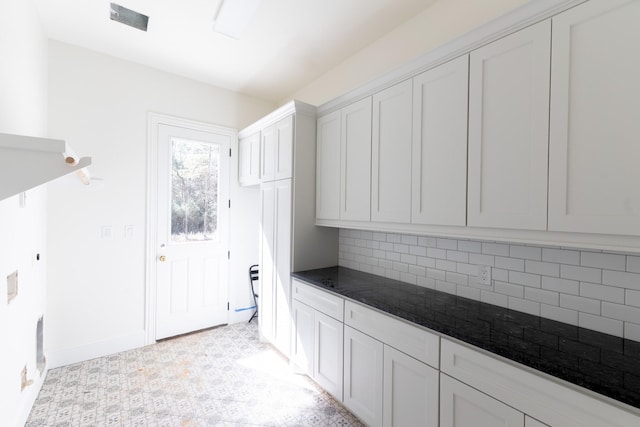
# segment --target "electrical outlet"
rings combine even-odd
[[[490,266],[478,265],[477,268],[477,283],[484,285],[491,285],[491,268]]]

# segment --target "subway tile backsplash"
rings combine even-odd
[[[579,250],[473,240],[464,240],[345,229],[339,229],[339,265],[450,293],[633,340],[640,341],[640,257],[636,255],[587,250]],[[490,285],[479,284],[477,278],[477,265],[491,266],[492,279]]]

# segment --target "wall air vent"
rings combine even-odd
[[[110,3],[110,19],[132,27],[146,32],[148,23],[149,17],[114,3]]]

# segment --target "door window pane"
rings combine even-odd
[[[171,205],[171,242],[203,241],[216,240],[216,234],[218,227],[218,192],[220,149],[218,145],[173,138],[172,143]]]

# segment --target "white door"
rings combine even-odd
[[[225,135],[160,124],[158,128],[157,225],[156,300],[156,340],[226,323],[228,319],[228,219],[229,153],[230,137]]]
[[[317,149],[316,172],[316,219],[325,219],[338,220],[340,215],[340,173],[339,173],[341,150],[341,112],[339,110],[325,116],[321,117],[317,120]]]
[[[547,223],[547,190],[549,99],[551,21],[543,21],[473,51],[470,55],[468,167],[468,212],[467,225],[471,226],[545,230]]]
[[[414,426],[437,427],[439,420],[439,375],[437,370],[385,344],[384,349],[384,384],[383,401],[384,427],[410,427]]]
[[[553,18],[553,43],[552,54],[549,174],[549,230],[577,232],[640,235],[640,169],[637,164],[640,157],[640,101],[640,50],[637,45],[640,38],[640,2],[628,0],[599,0],[584,3]]]
[[[446,375],[441,374],[440,404],[441,402],[440,427],[525,427],[524,414],[497,400]]]
[[[311,376],[313,375],[314,333],[314,318],[315,310],[312,308],[294,299],[292,302],[292,335],[291,360],[297,372]]]
[[[315,311],[314,322],[314,364],[313,377],[322,387],[342,402],[343,396],[343,323],[322,313]]]
[[[413,91],[412,80],[406,80],[373,96],[372,159],[371,210],[371,219],[375,221],[409,223],[411,214],[411,190],[412,178],[411,174],[412,152],[412,101]]]

